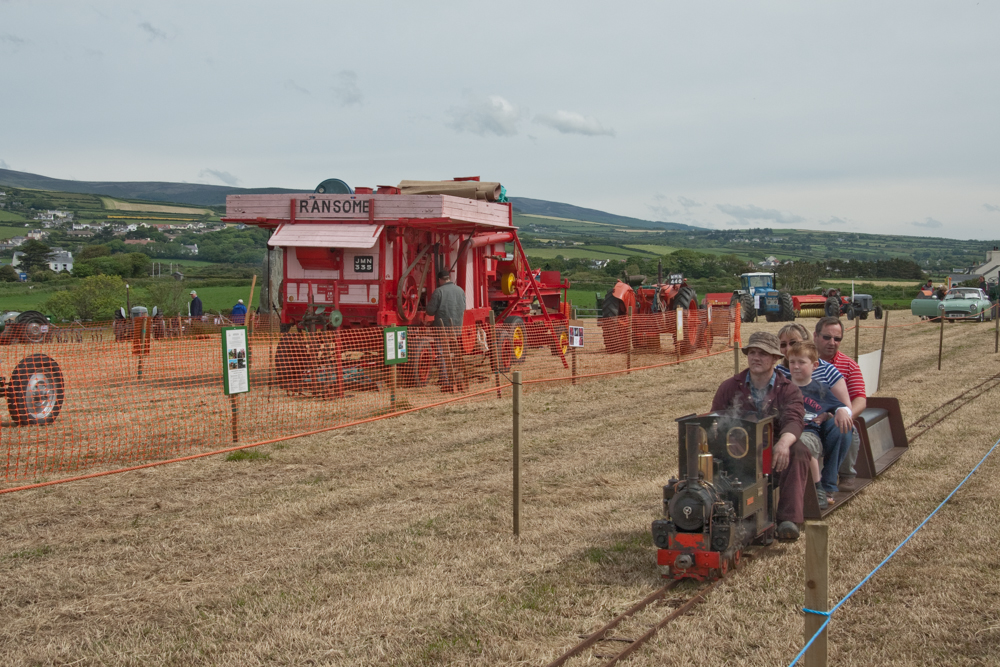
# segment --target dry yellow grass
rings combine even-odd
[[[461,404],[266,447],[266,460],[228,462],[219,457],[0,497],[0,664],[214,665],[299,664],[369,665],[506,664],[541,665],[660,584],[647,529],[660,510],[660,487],[676,470],[676,417],[708,408],[716,384],[732,371],[732,356],[724,356],[572,386],[533,386],[525,398],[523,536],[510,537],[510,400]],[[830,636],[832,665],[994,664],[1000,633],[996,568],[1000,502],[992,487],[1000,462],[992,459],[917,537],[835,617]],[[832,595],[841,597],[929,513],[999,436],[989,410],[995,390],[927,434],[883,478],[830,518]],[[763,550],[702,604],[630,659],[629,665],[782,665],[801,647],[802,542]],[[937,327],[925,325],[891,330],[882,393],[901,397],[907,423],[998,370],[991,324],[946,324],[945,371],[936,372]],[[861,352],[877,348],[881,330],[863,329]],[[628,636],[654,612],[617,634]],[[914,319],[893,313],[895,325]],[[775,330],[777,323],[747,327]],[[573,664],[599,664],[592,657]]]

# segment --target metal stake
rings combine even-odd
[[[880,356],[878,381],[876,388],[876,392],[879,390],[881,383],[883,363],[885,356],[886,339],[889,315],[889,311],[885,310],[883,314],[884,320],[882,343]]]
[[[860,322],[860,320],[856,317],[855,322],[855,332],[854,355],[854,359],[856,363],[858,361],[859,353]]]
[[[232,438],[233,443],[238,443],[238,408],[235,394],[229,395],[231,406],[231,416]]]
[[[939,353],[937,369],[941,371],[943,348],[943,344],[944,324],[945,318],[943,308],[940,315],[940,328],[939,349]]]

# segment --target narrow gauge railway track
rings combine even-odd
[[[614,655],[601,655],[596,657],[609,658],[601,667],[611,667],[633,652],[673,620],[687,613],[694,605],[703,600],[711,590],[725,579],[720,579],[696,591],[694,595],[659,621],[640,637],[633,639],[607,636],[610,631],[617,627],[620,623],[663,597],[681,582],[675,580],[668,583],[631,607],[601,628],[583,638],[583,640],[555,660],[547,664],[546,667],[559,667],[574,657],[602,642],[626,642],[627,646]],[[922,428],[917,434],[908,437],[908,442],[912,443],[956,412],[989,391],[1000,386],[1000,373],[997,373],[938,406],[907,426],[907,432],[915,428]]]
[[[622,622],[664,596],[681,582],[675,580],[670,582],[640,601],[599,629],[588,636],[582,641],[555,660],[549,663],[546,667],[559,667],[572,658],[601,642],[614,641],[628,643],[625,647],[612,656],[600,655],[609,659],[603,663],[603,667],[611,667],[630,654],[651,638],[661,629],[675,619],[685,614],[696,604],[704,599],[707,594],[724,580],[720,579],[698,590],[687,600],[664,617],[637,639],[628,639],[607,637],[608,633]]]
[[[990,390],[1000,386],[1000,372],[990,377],[950,399],[906,426],[908,441],[911,444],[916,440],[953,414]],[[910,435],[911,429],[921,427],[920,431],[914,435]]]

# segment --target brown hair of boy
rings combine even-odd
[[[811,362],[816,363],[819,359],[818,351],[814,343],[808,340],[795,342],[787,349],[786,354],[788,358],[795,357],[804,357],[809,358]]]

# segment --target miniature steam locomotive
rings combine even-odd
[[[711,413],[703,415],[691,415],[678,419],[680,479],[671,478],[663,490],[664,518],[652,523],[653,540],[658,549],[657,560],[662,576],[676,579],[689,578],[701,581],[717,579],[738,564],[743,549],[753,543],[770,544],[775,536],[775,518],[779,489],[769,473],[774,434],[774,418],[735,417],[727,413]]]

